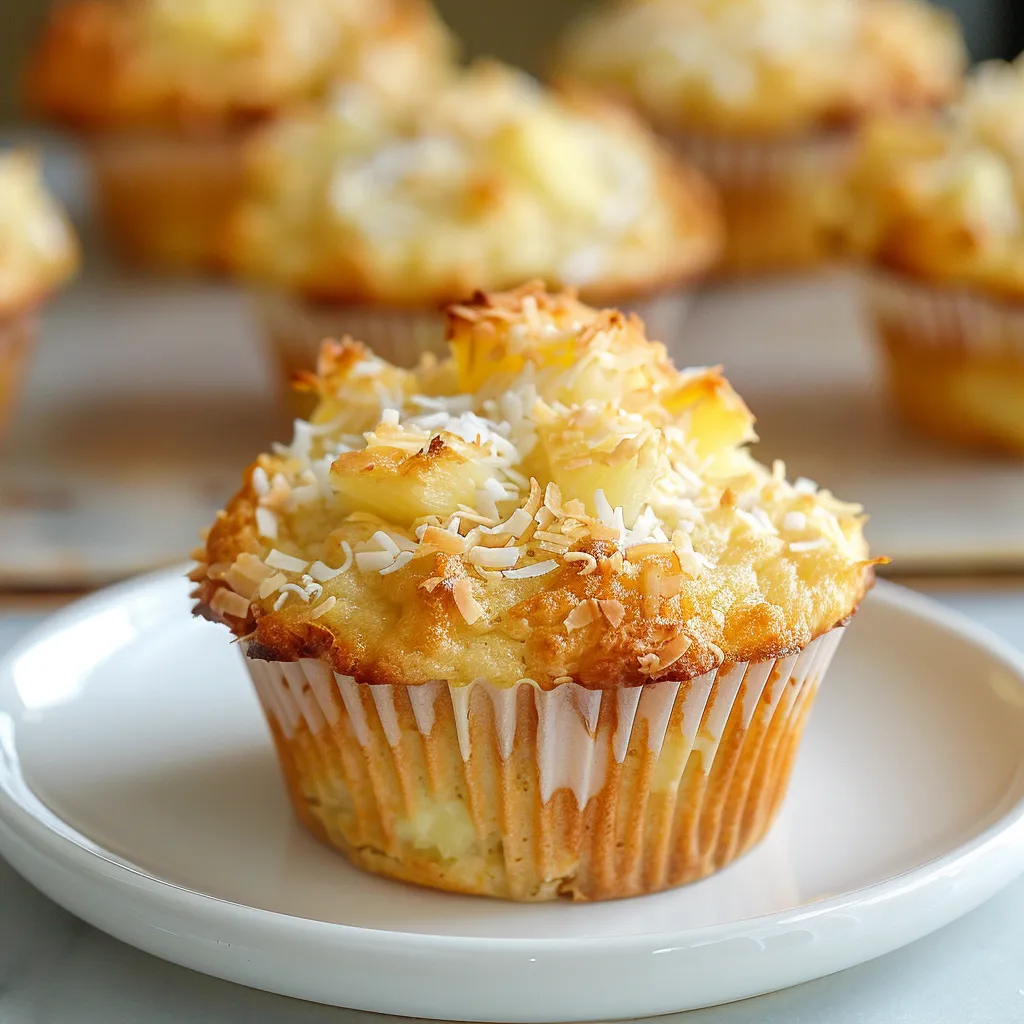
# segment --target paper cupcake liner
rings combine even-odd
[[[29,357],[36,335],[36,319],[34,313],[30,311],[0,317],[0,436],[12,416],[17,396],[29,362]]]
[[[287,294],[267,291],[254,294],[258,311],[286,380],[291,380],[298,370],[311,370],[315,367],[320,344],[326,338],[339,338],[347,334],[366,344],[384,359],[401,366],[413,367],[425,351],[444,357],[447,353],[445,319],[437,310],[413,310],[312,303]],[[621,304],[624,311],[637,313],[646,322],[648,336],[670,345],[678,336],[691,302],[690,292],[676,290]]]
[[[867,276],[865,285],[868,305],[879,326],[903,333],[915,345],[931,349],[954,349],[980,354],[1000,355],[1024,364],[1024,305],[995,300],[966,289],[941,288],[922,283],[894,274],[875,272]]]
[[[937,287],[896,274],[877,271],[867,276],[864,287],[866,304],[886,354],[892,393],[901,415],[910,426],[927,435],[960,444],[1024,455],[1024,305],[993,299],[972,290]]]
[[[153,135],[116,135],[94,140],[89,149],[100,215],[105,232],[120,256],[128,262],[153,269],[175,272],[225,269],[218,251],[223,223],[237,197],[243,179],[243,135],[233,134],[200,139]]]
[[[854,147],[853,134],[835,133],[800,140],[772,141],[680,134],[672,135],[673,144],[715,183],[722,201],[726,224],[726,249],[718,271],[727,274],[798,269],[829,261],[836,251],[835,218],[833,212]]]
[[[282,663],[245,660],[269,722],[293,805],[308,828],[365,870],[448,890],[521,900],[606,899],[657,891],[696,880],[722,868],[762,838],[780,807],[812,701],[844,630],[838,626],[789,658],[727,665],[686,682],[656,682],[633,688],[593,690],[566,683],[544,692],[528,679],[505,689],[481,679],[460,688],[436,681],[415,686],[361,685],[316,660]]]

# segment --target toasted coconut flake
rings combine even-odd
[[[601,563],[608,566],[610,573],[614,575],[621,575],[624,571],[624,560],[621,551],[615,551],[609,557],[601,559]]]
[[[308,574],[304,574],[301,578],[301,585],[309,600],[317,600],[323,594],[323,585],[316,581]]]
[[[473,595],[471,579],[464,577],[455,582],[452,589],[452,594],[457,608],[467,624],[472,624],[486,615],[483,607],[478,603]]]
[[[426,526],[422,533],[421,544],[448,554],[456,555],[463,554],[466,549],[466,540],[457,533],[434,526]]]
[[[377,545],[382,551],[386,552],[395,558],[401,549],[389,533],[382,530],[377,530],[371,537],[369,543]]]
[[[659,650],[658,657],[662,669],[667,668],[681,658],[692,645],[693,641],[688,635],[681,633],[670,641]]]
[[[341,546],[344,557],[342,564],[336,569],[331,568],[318,559],[310,567],[309,574],[315,580],[321,583],[330,581],[346,572],[352,566],[354,558],[352,549],[347,541],[342,541]]]
[[[651,676],[657,673],[661,668],[659,656],[654,653],[648,653],[638,658],[639,670],[642,675]]]
[[[556,522],[556,516],[545,506],[538,509],[534,517],[535,522],[537,523],[538,529],[542,531],[547,530],[549,526]]]
[[[275,612],[280,611],[289,598],[292,593],[296,596],[305,604],[309,604],[310,596],[306,589],[298,584],[290,583],[286,583],[280,589],[280,593],[273,606]]]
[[[232,591],[250,601],[258,588],[258,583],[240,571],[237,565],[233,565],[223,578]]]
[[[414,552],[402,551],[389,566],[378,570],[382,576],[396,572],[413,560],[414,556]]]
[[[355,552],[354,559],[358,570],[362,572],[378,572],[392,564],[397,556],[385,551],[371,551]]]
[[[616,599],[604,599],[597,602],[602,613],[608,621],[612,628],[618,628],[621,624],[625,616],[625,609],[621,602]]]
[[[783,528],[789,532],[799,532],[807,529],[807,517],[805,513],[797,510],[793,510],[786,513],[783,519]]]
[[[540,561],[518,568],[504,571],[503,575],[507,579],[512,579],[517,580],[540,577],[558,569],[558,562],[554,560],[549,559]]]
[[[310,619],[316,619],[331,611],[337,603],[337,599],[332,595],[327,598],[313,609],[310,613]]]
[[[523,507],[529,514],[533,518],[542,506],[544,498],[544,493],[536,479],[531,477],[530,482],[530,495]]]
[[[567,632],[571,633],[575,630],[586,627],[597,619],[599,612],[596,601],[589,599],[576,605],[563,622]]]
[[[577,552],[567,552],[564,557],[565,561],[571,563],[583,563],[580,567],[579,573],[582,577],[589,575],[595,571],[597,567],[597,560],[591,553],[575,551]]]
[[[261,466],[256,466],[253,471],[251,477],[251,481],[253,489],[257,496],[261,498],[270,493],[271,485],[266,470]]]
[[[236,559],[235,568],[242,574],[256,583],[259,583],[273,575],[273,570],[254,554],[248,553],[240,553]]]
[[[555,517],[559,517],[561,513],[562,498],[560,489],[554,482],[549,482],[545,488],[544,497],[544,505]]]
[[[487,569],[511,569],[515,567],[521,555],[519,547],[491,548],[477,545],[471,548],[468,554],[469,560],[475,564]]]
[[[264,600],[276,592],[288,582],[287,578],[281,571],[261,582],[258,593],[260,598]]]
[[[492,528],[497,524],[498,516],[490,516],[482,514],[466,506],[459,504],[459,513],[463,521],[480,526]]]
[[[212,611],[219,615],[229,615],[241,619],[245,619],[249,616],[250,601],[240,594],[225,587],[220,587],[211,599],[209,604]]]
[[[308,562],[302,559],[291,556],[276,549],[272,549],[265,559],[265,563],[269,568],[280,570],[287,572],[298,573],[304,572],[308,566]]]
[[[671,555],[674,551],[673,546],[669,543],[644,543],[631,546],[626,551],[626,558],[631,561],[638,561],[649,557],[663,555]]]
[[[494,535],[510,535],[516,537],[520,537],[529,529],[533,522],[533,516],[525,508],[521,507],[514,510],[507,520],[492,527],[485,527],[483,532]]]
[[[721,665],[725,660],[725,656],[723,651],[720,647],[713,643],[709,643],[708,645],[718,664]]]
[[[571,543],[571,539],[562,534],[543,530],[536,530],[533,536],[536,540],[564,548],[568,548]]]
[[[813,540],[798,541],[789,543],[789,550],[794,553],[803,553],[828,548],[830,543],[824,536]]]
[[[264,507],[258,507],[255,511],[255,516],[257,529],[259,536],[271,540],[276,540],[278,536],[278,519],[274,512]]]
[[[424,580],[419,585],[420,588],[425,590],[431,594],[436,587],[445,582],[444,577],[435,576]]]

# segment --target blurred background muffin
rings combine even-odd
[[[35,311],[51,292],[72,275],[78,263],[78,247],[72,231],[56,201],[47,192],[42,180],[39,159],[28,151],[0,151],[0,431],[8,419],[36,329]]]
[[[327,111],[277,124],[254,142],[242,201],[227,231],[228,262],[243,276],[266,287],[262,301],[272,335],[288,370],[312,369],[320,340],[351,333],[392,361],[411,366],[423,350],[440,350],[444,335],[439,307],[483,289],[503,289],[533,278],[579,288],[589,301],[626,303],[642,313],[653,336],[668,340],[675,334],[686,296],[679,291],[709,268],[720,251],[721,229],[715,198],[701,175],[674,157],[628,113],[579,95],[552,93],[521,72],[493,63],[480,63],[412,109],[383,106],[363,90],[355,90]]]
[[[162,269],[189,270],[217,266],[212,240],[240,176],[239,146],[254,124],[323,98],[338,81],[361,81],[393,97],[421,89],[446,74],[453,49],[449,35],[430,7],[419,0],[76,0],[53,8],[28,69],[27,88],[32,107],[83,137],[92,159],[101,218],[115,245],[130,261]]]
[[[834,249],[832,205],[857,126],[866,115],[895,108],[934,109],[957,95],[964,58],[963,45],[954,19],[920,0],[634,0],[607,5],[573,26],[558,53],[556,73],[626,98],[707,172],[721,190],[729,230],[723,270],[738,273],[799,268],[829,259]]]
[[[987,62],[971,75],[962,101],[942,120],[891,118],[872,126],[865,135],[852,176],[851,234],[855,248],[874,266],[867,289],[872,313],[887,354],[893,392],[905,420],[928,434],[958,442],[1008,450],[1024,456],[1024,59],[1013,63]]]

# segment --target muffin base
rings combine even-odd
[[[29,357],[37,332],[37,323],[33,310],[0,316],[0,437],[12,417],[17,396],[29,362]]]
[[[315,660],[282,663],[245,660],[272,732],[292,805],[303,824],[322,841],[344,853],[353,864],[377,874],[445,890],[524,901],[609,899],[654,892],[694,881],[722,868],[762,839],[779,810],[814,697],[844,630],[839,626],[787,659],[729,665],[691,680],[601,691],[566,683],[545,692],[527,681],[502,689],[480,680],[458,688],[437,681],[416,686],[360,685]]]
[[[776,142],[680,134],[671,137],[675,146],[716,184],[721,200],[726,226],[726,248],[715,272],[724,276],[805,269],[832,261],[837,249],[834,215],[830,215],[841,192],[843,176],[853,154],[853,136],[842,133],[791,141]]]
[[[155,135],[115,136],[94,140],[89,148],[99,212],[106,234],[122,259],[132,265],[167,272],[222,271],[226,267],[218,251],[223,223],[242,184],[244,135],[234,134],[197,139]]]
[[[937,288],[893,274],[874,274],[867,283],[867,301],[887,357],[890,386],[899,413],[908,426],[923,435],[960,446],[1024,456],[1024,307],[967,291]]]

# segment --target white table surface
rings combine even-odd
[[[380,1019],[376,1015],[313,1005],[246,989],[166,963],[112,939],[72,917],[29,886],[0,859],[0,1023],[5,1024],[167,1024],[183,1021],[223,1024],[302,1024],[331,1021],[341,1024]],[[679,1024],[984,1024],[1024,1021],[1024,878],[966,918],[896,953],[819,981],[736,1004],[675,1016]],[[1024,650],[1024,582],[1007,582],[980,588],[944,584],[934,596],[980,621]],[[0,652],[40,619],[38,615],[13,612],[0,617]],[[401,979],[389,978],[382,964],[382,984],[401,984]]]

